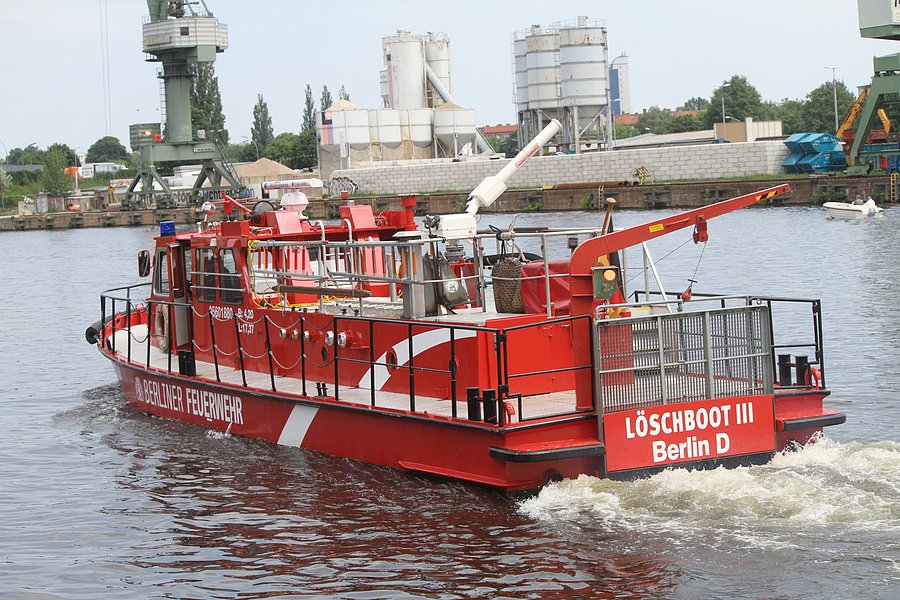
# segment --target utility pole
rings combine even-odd
[[[838,110],[836,88],[836,77],[835,75],[836,69],[841,68],[840,66],[825,66],[824,68],[832,70],[832,81],[834,101],[834,111],[835,133],[836,133],[839,127],[838,116]]]
[[[722,85],[721,90],[722,119],[723,126],[722,131],[723,139],[726,139],[726,131],[725,133],[726,125],[726,121],[725,104],[724,100],[725,96],[725,88],[730,87],[731,83],[727,82]]]

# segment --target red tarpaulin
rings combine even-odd
[[[546,313],[546,291],[544,275],[545,270],[543,261],[535,261],[521,265],[521,284],[524,307],[526,313]],[[549,261],[550,283],[550,299],[554,309],[552,314],[568,314],[570,301],[569,260]]]

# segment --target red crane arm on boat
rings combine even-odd
[[[233,208],[236,207],[246,214],[250,214],[252,210],[248,208],[238,201],[229,196],[228,194],[222,193],[222,197],[223,211],[226,214],[230,214],[233,212]]]
[[[726,200],[696,209],[587,240],[578,246],[572,256],[570,261],[571,315],[590,314],[593,298],[592,267],[597,266],[598,258],[661,236],[693,225],[697,226],[698,241],[706,241],[706,221],[713,218],[789,192],[790,188],[787,183],[756,192]]]

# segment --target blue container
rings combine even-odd
[[[794,152],[783,162],[783,166],[787,172],[792,173],[796,173],[800,172],[798,165],[799,161],[806,155],[801,152]]]
[[[176,233],[175,224],[173,221],[160,221],[160,237],[168,237],[175,236]]]
[[[786,140],[785,138],[784,143],[792,154],[802,152],[800,144],[801,140],[808,134],[806,133],[797,133],[790,135]]]
[[[840,148],[840,141],[834,136],[830,134],[820,133],[810,133],[799,142],[802,150],[808,153],[813,153],[830,152]]]

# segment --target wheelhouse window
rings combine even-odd
[[[276,276],[272,273],[276,270],[275,255],[273,248],[265,248],[251,253],[247,263],[251,268],[252,277],[251,282],[253,290],[258,294],[265,294],[273,292],[273,288],[278,282]]]
[[[156,295],[163,296],[168,296],[170,291],[169,271],[167,250],[163,248],[157,250],[157,255],[155,265],[155,270],[153,279],[154,283],[154,291]]]
[[[238,273],[233,249],[219,249],[219,277],[220,299],[223,304],[241,304],[243,300],[242,295],[240,275]]]
[[[212,248],[200,248],[196,250],[196,271],[194,275],[194,288],[196,292],[196,296],[199,301],[206,303],[211,303],[215,302],[216,289],[216,278],[215,255]]]

